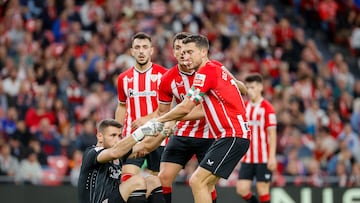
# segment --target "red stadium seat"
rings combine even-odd
[[[47,186],[58,186],[62,184],[63,175],[60,175],[57,171],[57,170],[50,168],[46,169],[43,169],[42,178],[41,184]]]
[[[65,156],[59,155],[61,156],[50,156],[47,158],[49,167],[55,170],[58,174],[63,176],[67,173],[69,164],[69,161],[67,157]]]

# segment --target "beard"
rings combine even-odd
[[[138,64],[142,66],[148,63],[148,60],[147,60],[143,62],[141,62],[137,61]]]

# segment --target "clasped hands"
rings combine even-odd
[[[132,134],[135,140],[139,142],[140,141],[146,136],[156,136],[161,132],[163,131],[164,127],[164,123],[160,122],[159,122],[155,119],[151,119],[143,125],[136,129]]]

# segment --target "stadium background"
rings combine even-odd
[[[153,61],[169,68],[177,62],[172,54],[171,38],[175,32],[185,31],[207,35],[211,43],[210,58],[222,61],[241,81],[248,72],[260,72],[265,78],[265,97],[271,101],[276,110],[278,118],[278,169],[274,175],[273,187],[298,188],[312,187],[315,191],[330,187],[339,192],[341,198],[349,188],[360,187],[360,79],[360,4],[357,0],[163,0],[12,0],[2,1],[0,12],[0,177],[1,194],[16,195],[5,191],[8,187],[20,191],[30,191],[29,198],[38,196],[31,187],[51,186],[75,188],[81,159],[82,150],[96,141],[94,132],[95,122],[103,118],[113,117],[116,105],[116,76],[134,63],[129,53],[129,40],[134,33],[141,31],[151,34],[155,48]],[[196,162],[192,160],[176,179],[176,185],[186,185],[189,177],[196,166]],[[237,168],[228,181],[220,180],[218,187],[230,187],[230,195],[237,178]]]

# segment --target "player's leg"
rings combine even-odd
[[[127,180],[134,175],[139,174],[142,165],[143,165],[145,158],[143,157],[139,157],[141,158],[131,158],[127,159],[122,167],[122,173],[121,180],[123,184]]]
[[[150,174],[155,175],[157,176],[160,170],[160,163],[161,157],[165,147],[163,146],[159,146],[159,147],[155,149],[155,150],[151,152],[145,157],[147,161],[147,170]]]
[[[139,175],[134,175],[127,180],[127,181],[120,184],[119,189],[120,194],[123,200],[128,203],[145,203],[146,201],[146,183],[144,179],[144,178]]]
[[[147,188],[147,192],[146,194],[148,201],[148,203],[165,203],[165,200],[163,194],[162,187],[160,181],[160,180],[157,176],[151,175],[150,175],[145,178]]]
[[[166,203],[171,203],[172,195],[172,184],[174,181],[176,177],[183,167],[183,166],[180,165],[175,163],[165,162],[161,162],[159,176],[163,190],[164,197],[166,201]]]
[[[270,203],[270,184],[272,177],[272,172],[268,169],[266,164],[258,164],[256,170],[257,175],[256,177],[257,181],[256,186],[258,194],[259,199],[261,203]]]
[[[191,138],[194,139],[192,146],[193,149],[195,149],[195,154],[197,158],[199,163],[203,160],[208,150],[214,141],[214,139]],[[215,186],[214,187],[210,189],[211,196],[212,200],[213,203],[216,203],[217,201],[217,194]]]
[[[222,138],[222,139],[215,141],[209,149],[204,158],[201,162],[198,168],[190,178],[190,185],[193,191],[195,203],[211,203],[211,196],[209,192],[210,188],[215,186],[217,180],[221,177],[227,179],[230,175],[239,161],[248,149],[249,145],[249,140],[240,138]]]
[[[190,187],[191,187],[195,203],[211,203],[212,201],[211,194],[209,190],[214,187],[217,182],[220,178],[220,177],[213,175],[212,172],[208,171],[208,170],[201,167],[198,167],[192,175],[189,181]]]
[[[253,178],[255,177],[256,171],[256,166],[253,164],[242,163],[240,168],[239,173],[238,179],[236,187],[237,194],[239,194],[246,202],[251,203],[258,203],[258,201],[256,197],[252,192],[251,189]]]
[[[160,167],[159,177],[163,188],[163,192],[166,202],[167,203],[171,203],[172,195],[172,185],[177,175],[184,167],[186,163],[190,160],[193,155],[191,144],[191,139],[183,137],[172,136],[169,141],[163,152]]]

